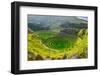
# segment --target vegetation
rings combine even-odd
[[[76,58],[86,58],[87,56],[87,47],[88,49],[87,44],[88,46],[87,35],[88,37],[87,29],[82,29],[78,32],[77,36],[77,40],[76,38],[71,38],[71,36],[68,37],[68,34],[66,38],[66,36],[61,38],[60,35],[58,38],[57,36],[55,37],[53,36],[54,34],[52,36],[50,32],[51,37],[50,35],[49,39],[46,34],[42,34],[39,36],[40,35],[34,32],[30,33],[28,33],[28,55],[29,53],[28,58],[28,60],[39,60],[54,59],[69,59],[73,58],[74,55]],[[49,34],[48,32],[47,34]],[[42,35],[44,36],[41,36]]]
[[[28,57],[27,57],[29,61],[36,60],[46,60],[65,59],[76,59],[87,58],[88,56],[88,28],[87,24],[88,22],[88,18],[83,16],[77,17],[79,16],[51,16],[33,15],[28,15]]]

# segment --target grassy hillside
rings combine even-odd
[[[57,34],[59,33],[49,32],[34,32],[28,33],[28,60],[42,60],[51,59],[49,60],[58,59],[72,59],[73,57],[78,58],[86,58],[87,56],[88,40],[88,34],[87,29],[82,29],[78,32],[77,37],[75,37],[68,35],[64,35],[64,36]]]
[[[73,58],[71,57],[76,56],[78,58],[87,58],[87,53],[88,55],[87,51],[88,53],[88,33],[87,29],[81,29],[78,34],[78,37],[75,44],[73,48],[72,47],[69,51],[67,50],[66,49],[67,52],[66,53],[68,57],[69,58]]]

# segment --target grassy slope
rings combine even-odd
[[[50,48],[55,49],[62,51],[66,48],[73,47],[73,46],[75,42],[76,38],[74,35],[73,37],[69,35],[65,35],[63,36],[58,34],[59,32],[43,31],[45,32],[41,31],[39,32],[35,32],[37,33],[39,37],[46,46]]]
[[[78,33],[78,37],[75,44],[74,48],[70,49],[68,52],[68,49],[66,53],[68,57],[69,58],[70,58],[75,55],[79,58],[86,58],[87,57],[88,43],[88,31],[83,29],[79,31],[81,32]],[[83,33],[84,33],[84,34],[83,35]]]
[[[48,58],[46,57],[53,58],[57,58],[63,55],[63,54],[57,51],[58,50],[50,49],[44,45],[41,41],[36,35],[37,34],[31,33],[33,34],[28,34],[28,52],[31,53],[33,53],[31,55],[33,54],[33,56],[35,53],[35,56],[39,55],[43,57],[44,58]],[[30,55],[29,58],[30,57],[31,57]],[[51,55],[50,56],[50,54],[51,54]]]
[[[28,52],[32,54],[29,54],[28,57],[29,61],[31,58],[31,57],[35,57],[34,58],[38,55],[39,55],[44,59],[48,59],[46,58],[53,59],[51,58],[56,59],[60,58],[61,60],[66,54],[67,58],[71,59],[69,58],[71,58],[75,55],[76,56],[79,58],[83,58],[87,57],[87,30],[81,29],[83,30],[80,30],[79,34],[78,32],[78,37],[74,45],[74,47],[66,48],[65,47],[64,51],[60,51],[48,48],[49,47],[45,46],[39,38],[37,34],[33,32],[33,33],[28,34]],[[54,36],[52,35],[45,35],[45,39],[46,38],[49,36]]]

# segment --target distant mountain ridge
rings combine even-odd
[[[54,24],[58,23],[56,24],[61,24],[67,22],[74,23],[78,23],[82,22],[82,19],[79,18],[75,16],[49,16],[35,15],[28,15],[28,23],[32,23],[41,24],[45,26],[50,26],[48,25],[52,26],[50,25]]]
[[[76,16],[49,16],[35,15],[28,15],[28,27],[34,31],[43,30],[57,29],[68,28],[72,28],[73,27],[78,28],[83,27],[81,28],[87,27],[87,21],[81,18],[81,19]]]

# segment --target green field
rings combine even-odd
[[[35,33],[39,36],[40,39],[45,40],[49,38],[51,38],[55,36],[57,34],[55,32],[47,31],[40,31]]]
[[[56,32],[47,31],[43,31],[35,32],[28,33],[28,60],[44,60],[51,59],[49,60],[58,59],[72,59],[73,57],[78,58],[87,58],[87,53],[88,43],[87,39],[88,41],[88,34],[87,29],[79,29],[81,30],[77,33],[77,37],[76,34],[74,37],[74,35],[72,36],[67,34],[63,35]]]

